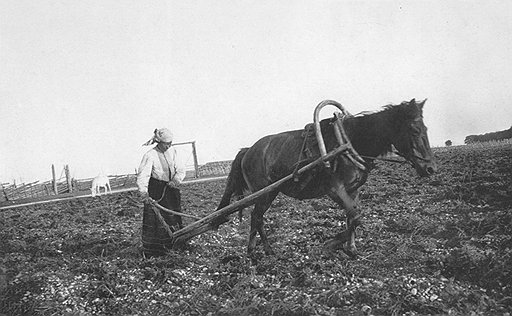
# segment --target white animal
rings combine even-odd
[[[101,194],[101,188],[102,188],[106,189],[105,190],[104,194],[111,193],[111,189],[109,179],[106,175],[102,174],[100,174],[93,179],[91,188],[92,194],[93,197],[97,195],[97,194]]]

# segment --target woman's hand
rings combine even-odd
[[[180,184],[180,182],[176,180],[172,180],[168,182],[168,186],[172,188],[178,188]]]
[[[145,203],[149,202],[149,196],[148,192],[140,192],[139,190],[139,196],[140,200],[141,200]]]

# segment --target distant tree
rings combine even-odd
[[[452,146],[452,141],[451,140],[447,140],[446,142],[445,140],[445,146]]]
[[[498,141],[512,138],[512,127],[507,130],[500,131],[487,133],[478,135],[472,135],[466,136],[465,140],[465,144],[469,144],[479,142]]]
[[[469,144],[477,142],[477,135],[468,135],[470,136],[466,136],[465,140],[465,144]]]

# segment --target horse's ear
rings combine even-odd
[[[422,110],[425,103],[426,103],[427,99],[426,97],[424,100],[418,103],[418,107]]]
[[[415,98],[414,98],[410,100],[406,112],[407,110],[407,113],[408,117],[413,119],[420,115],[422,109],[422,105],[420,101],[420,103],[416,102]]]

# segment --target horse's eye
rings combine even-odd
[[[411,134],[416,137],[420,136],[421,134],[421,128],[417,126],[413,125],[411,127]]]

